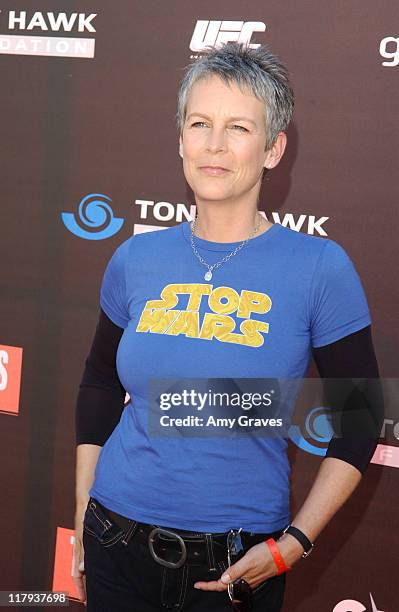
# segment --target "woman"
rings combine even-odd
[[[361,282],[346,252],[334,241],[301,234],[266,220],[256,209],[263,173],[279,164],[287,143],[286,131],[293,111],[293,95],[284,65],[264,47],[253,49],[232,42],[219,49],[208,49],[203,58],[189,66],[180,86],[178,113],[180,148],[185,177],[195,196],[197,214],[194,222],[129,238],[117,248],[106,269],[101,287],[99,323],[86,364],[77,404],[77,503],[76,510],[75,581],[90,610],[149,611],[164,609],[199,611],[246,610],[281,611],[286,571],[310,551],[319,533],[355,489],[375,449],[376,441],[333,439],[304,505],[291,522],[289,508],[289,468],[284,437],[243,435],[179,436],[173,428],[164,435],[152,435],[149,428],[151,384],[160,382],[163,391],[181,391],[179,384],[169,388],[161,379],[190,381],[191,391],[204,380],[242,378],[303,378],[313,355],[322,377],[379,377],[371,337],[369,311]],[[126,389],[133,401],[122,409]]]

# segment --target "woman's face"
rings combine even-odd
[[[252,193],[256,199],[260,186],[264,166],[273,165],[273,153],[265,151],[266,138],[264,112],[264,106],[255,96],[248,92],[243,93],[236,83],[226,84],[216,75],[197,81],[193,86],[187,100],[186,117],[180,141],[179,153],[182,158],[185,177],[197,199],[210,200],[223,200],[240,199]]]

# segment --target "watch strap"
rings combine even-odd
[[[293,536],[302,546],[304,550],[302,557],[307,557],[313,549],[314,545],[301,530],[291,525],[289,525],[284,529],[283,533],[287,533]]]

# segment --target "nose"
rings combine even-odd
[[[213,127],[209,129],[206,147],[209,152],[215,153],[221,151],[226,151],[226,137],[224,128]]]

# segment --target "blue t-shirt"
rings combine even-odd
[[[333,240],[303,234],[277,224],[248,242],[237,254],[215,270],[210,281],[203,280],[206,269],[194,255],[190,242],[190,224],[185,222],[174,227],[132,236],[116,249],[105,270],[100,293],[100,304],[110,319],[124,330],[117,352],[117,369],[121,382],[132,399],[123,412],[119,423],[101,450],[90,494],[110,509],[141,522],[195,531],[218,532],[239,528],[255,532],[271,532],[285,526],[290,521],[289,500],[290,468],[286,453],[287,441],[281,437],[156,437],[149,435],[147,417],[148,382],[152,378],[302,378],[308,369],[312,348],[329,344],[370,324],[370,315],[362,284],[352,262],[343,248]],[[198,251],[209,265],[219,261],[241,243],[218,243],[195,238]]]

